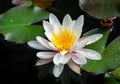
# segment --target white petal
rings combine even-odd
[[[45,32],[52,32],[54,29],[53,25],[46,21],[43,21],[43,25],[45,30]]]
[[[72,53],[71,56],[72,60],[77,64],[86,64],[87,60],[86,60],[85,56],[82,55],[78,53]]]
[[[38,52],[37,55],[38,58],[45,59],[49,59],[55,56],[56,52]]]
[[[62,56],[58,53],[54,56],[53,61],[53,62],[55,65],[59,65],[60,63],[60,58]]]
[[[71,28],[72,22],[72,20],[69,14],[68,14],[64,17],[62,25],[66,28]]]
[[[47,48],[43,46],[39,43],[36,41],[29,41],[27,44],[31,47],[36,49],[43,50],[49,50]]]
[[[84,22],[84,16],[82,15],[79,17],[78,18],[75,23],[73,27],[74,30],[76,35],[79,37],[81,36],[83,24]]]
[[[71,60],[68,62],[68,65],[71,69],[72,70],[77,73],[80,74],[80,66],[75,63]]]
[[[61,65],[55,65],[53,71],[53,73],[55,77],[59,77],[61,74],[64,68],[64,65],[60,64]]]
[[[39,59],[36,63],[35,65],[37,66],[46,64],[53,61],[51,60],[53,59],[44,59],[46,60],[42,59]]]
[[[53,48],[55,52],[56,51],[60,51],[50,42],[49,41],[49,46]]]
[[[75,20],[73,20],[72,23],[72,29],[75,23]]]
[[[70,59],[70,55],[65,55],[67,56],[62,55],[59,53],[58,53],[54,56],[53,61],[55,65],[64,64],[68,63],[68,62]]]
[[[93,43],[97,41],[101,38],[102,38],[103,35],[101,34],[96,34],[89,36],[82,40],[86,41],[85,40],[87,41],[87,44],[86,45]]]
[[[68,51],[60,51],[60,54],[63,55],[67,54]]]
[[[75,51],[84,47],[87,45],[91,44],[95,42],[100,39],[103,35],[101,34],[96,34],[89,36],[80,38],[79,40],[78,38],[78,42],[77,40],[74,46],[73,46],[72,50]]]
[[[36,37],[36,38],[39,43],[42,44],[42,45],[50,50],[56,51],[56,49],[55,49],[49,45],[50,42],[43,38],[39,36]]]
[[[62,64],[64,64],[68,63],[69,59],[70,61],[71,55],[70,54],[66,54],[61,60]]]
[[[54,26],[54,31],[55,31],[60,28],[61,28],[61,25],[59,21],[55,15],[54,14],[50,14],[49,19],[50,23]]]
[[[101,55],[97,52],[93,50],[89,49],[81,49],[77,51],[79,53],[89,59],[94,60],[100,60],[101,59]]]
[[[75,51],[82,48],[86,46],[87,42],[86,40],[82,40],[85,38],[83,37],[81,38],[76,41],[71,49],[71,51]]]
[[[44,33],[49,40],[51,40],[52,36],[52,33],[50,32],[46,32]]]
[[[10,40],[12,37],[12,33],[9,33],[5,34],[5,40]]]

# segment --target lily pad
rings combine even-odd
[[[87,71],[89,72],[94,72],[94,73],[104,73],[110,70],[113,70],[119,67],[120,67],[120,61],[119,60],[120,60],[119,54],[120,55],[120,43],[119,42],[120,42],[120,36],[117,37],[114,41],[112,41],[105,49],[104,48],[102,52],[100,52],[102,56],[102,60],[94,61],[93,60],[88,60],[87,64],[84,65],[83,68]],[[97,42],[92,45],[89,46],[89,48],[94,49],[94,47],[92,47],[94,45],[95,46],[95,44],[97,49],[94,50],[99,50],[100,46],[97,46],[96,44],[97,44]],[[104,37],[101,39],[101,41],[97,41],[101,43],[102,40],[105,40],[105,39],[103,39],[106,36],[104,35]]]
[[[109,76],[104,79],[104,84],[120,84],[120,82],[119,82],[111,75],[107,75]]]
[[[40,25],[36,25],[33,23],[41,22],[43,20],[48,18],[48,14],[49,14],[48,12],[44,11],[37,7],[21,7],[17,6],[19,7],[15,7],[2,14],[0,17],[0,33],[2,33],[5,37],[6,40],[19,43],[25,43],[29,41],[30,40],[34,40],[37,35],[42,36],[44,36],[44,30],[42,26]]]
[[[87,46],[88,49],[92,49],[95,50],[100,53],[103,53],[104,47],[105,49],[106,44],[110,31],[110,29],[104,30],[101,28],[95,28],[97,29],[93,29],[84,34],[83,35],[83,36],[87,36],[95,34],[99,33],[97,34],[103,34],[103,37],[99,40],[96,42],[92,44]]]
[[[120,67],[118,68],[112,72],[113,77],[115,77],[115,78],[120,80]]]
[[[84,11],[93,16],[101,19],[104,18],[110,18],[115,17],[120,15],[120,0],[79,0],[80,4],[79,2],[79,5],[83,11]]]

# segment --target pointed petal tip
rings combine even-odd
[[[100,33],[96,34],[94,34],[90,36],[95,36],[99,38],[103,37],[103,34],[98,34]]]
[[[43,20],[43,27],[44,25],[44,24],[48,21]]]
[[[27,44],[29,46],[32,48],[40,50],[49,50],[36,41],[28,41]]]
[[[53,71],[54,76],[58,78],[62,73],[63,69],[64,69],[64,65],[60,64],[61,65],[55,65]]]
[[[28,40],[27,45],[30,45],[31,43],[31,41],[29,41]]]
[[[82,49],[79,51],[77,52],[89,59],[94,60],[98,60],[102,59],[102,57],[100,53],[94,50],[88,49]]]
[[[49,16],[49,21],[53,26],[55,31],[57,30],[55,29],[61,28],[61,25],[58,19],[55,15],[51,13]]]
[[[42,39],[41,38],[40,36],[36,36],[36,40],[38,41]]]
[[[68,62],[68,64],[69,68],[76,73],[79,74],[81,73],[80,65],[77,64],[71,60]]]
[[[99,34],[99,37],[102,38],[103,36],[103,34]]]
[[[33,42],[35,41],[28,41],[27,44],[28,46],[33,47]]]
[[[53,58],[56,53],[57,52],[39,52],[35,55],[39,58],[42,59],[49,59]]]
[[[80,69],[81,68],[77,69],[74,71],[78,74],[81,74]]]
[[[51,16],[55,14],[51,13],[49,15]]]
[[[41,64],[38,60],[35,64],[35,66],[37,66],[41,65]]]
[[[81,15],[82,18],[84,18],[84,15]]]
[[[49,14],[49,19],[51,19],[55,17],[56,19],[56,16],[52,13]]]
[[[36,39],[40,39],[40,36],[36,36]]]
[[[35,66],[38,66],[47,64],[53,61],[51,60],[53,59],[47,59],[49,60],[45,59],[46,60],[42,59],[39,59],[35,64]]]
[[[82,15],[80,16],[79,16],[77,20],[76,19],[75,23],[73,27],[75,32],[79,39],[80,35],[81,37],[82,30],[84,23],[84,16]]]
[[[90,59],[92,60],[102,60],[102,56],[99,54],[95,56],[93,56],[95,57]]]
[[[82,21],[84,20],[84,15],[81,15],[77,18]]]
[[[102,60],[102,56],[100,55],[94,60]]]
[[[38,42],[44,39],[44,38],[40,36],[36,36],[36,39]]]
[[[69,17],[71,18],[72,17],[68,14],[67,13],[64,17],[64,18]]]
[[[63,19],[63,21],[65,21],[70,20],[72,23],[72,19],[70,15],[68,14],[66,14]]]

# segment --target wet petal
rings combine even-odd
[[[69,14],[68,14],[64,17],[62,25],[66,28],[71,28],[72,24],[72,20]]]
[[[86,64],[87,60],[86,60],[85,56],[78,53],[72,53],[71,56],[72,60],[77,64]]]
[[[54,14],[50,14],[49,19],[50,23],[54,26],[54,31],[55,31],[60,28],[61,28],[61,25],[59,21],[55,15]]]
[[[77,73],[80,74],[80,65],[78,65],[71,60],[68,62],[68,65],[71,69],[72,70]]]
[[[77,51],[78,53],[84,56],[89,59],[94,60],[100,60],[101,59],[101,55],[97,52],[93,50],[87,49],[81,49]]]
[[[35,65],[37,66],[46,64],[52,62],[52,59],[39,59],[36,63]]]
[[[64,65],[62,64],[58,65],[55,65],[53,71],[53,73],[55,77],[59,77],[61,74],[64,68]]]
[[[31,47],[35,49],[44,50],[48,50],[48,49],[36,41],[29,41],[27,44]]]
[[[45,59],[49,59],[53,57],[54,55],[55,57],[56,52],[38,52],[37,55],[38,58]]]
[[[58,53],[54,56],[53,60],[54,64],[59,65],[60,64],[64,64],[68,63],[68,62],[70,59],[70,55],[65,55],[67,56],[62,55],[59,53]]]
[[[78,18],[75,23],[73,27],[74,30],[76,35],[79,37],[81,36],[83,24],[84,22],[84,16],[82,15],[79,17]]]

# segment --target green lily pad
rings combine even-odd
[[[94,34],[99,33],[103,34],[103,37],[101,39],[94,43],[90,45],[86,46],[86,48],[95,50],[96,51],[100,53],[101,54],[102,54],[105,48],[106,44],[110,31],[110,29],[106,30],[98,29],[94,29],[84,34],[84,36],[86,36]],[[87,63],[88,64],[83,65],[82,68],[89,72],[99,72],[104,71],[104,68],[102,67],[101,66],[103,66],[103,63],[99,64],[101,65],[99,68],[97,66],[99,65],[95,65],[101,61],[102,60],[96,60],[98,61],[94,60],[89,60],[88,58]]]
[[[115,78],[120,80],[120,67],[118,68],[112,72],[113,77],[115,77]]]
[[[44,11],[37,7],[21,7],[17,6],[19,7],[15,7],[2,14],[0,17],[0,33],[2,33],[5,37],[6,40],[19,43],[24,43],[29,41],[30,40],[34,40],[37,35],[42,36],[44,36],[44,30],[42,26],[41,25],[37,25],[33,24],[36,23],[48,18],[48,14],[49,14],[48,12]]]
[[[107,75],[109,76],[104,79],[104,84],[120,84],[120,82],[119,82],[111,75]]]
[[[100,28],[95,28],[97,29],[93,29],[84,34],[83,35],[83,36],[87,36],[95,34],[103,34],[103,37],[99,40],[96,42],[92,44],[87,46],[86,48],[95,50],[100,53],[103,53],[104,47],[105,49],[106,44],[110,31],[110,29],[106,30],[104,30]]]
[[[119,16],[120,14],[120,0],[79,0],[80,2],[80,4],[79,4],[82,10],[93,16],[101,19],[104,18],[111,18],[117,16]]]
[[[103,51],[101,54],[102,56],[102,60],[95,61],[93,60],[88,60],[87,64],[86,64],[82,67],[87,71],[97,73],[104,73],[108,71],[109,70],[113,70],[119,67],[120,67],[120,60],[119,62],[120,58],[119,56],[120,54],[120,42],[119,44],[120,40],[120,36],[118,36],[115,40],[110,43]],[[97,46],[95,42],[96,47],[99,49],[99,45]],[[95,47],[92,47],[92,45],[90,45],[91,49]],[[105,39],[100,39],[103,40]],[[99,40],[98,42],[100,42]]]

